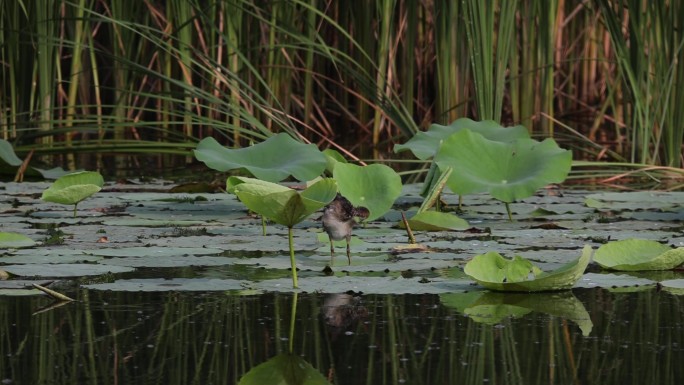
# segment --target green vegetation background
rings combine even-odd
[[[111,0],[55,0],[44,2],[18,0],[0,2],[0,137],[11,142],[20,157],[35,149],[37,154],[55,154],[68,169],[79,167],[77,153],[187,155],[201,138],[214,135],[225,146],[243,146],[281,131],[323,147],[342,149],[349,157],[396,158],[391,149],[433,123],[445,124],[465,115],[478,120],[492,119],[505,125],[522,123],[537,137],[553,137],[585,163],[585,174],[596,174],[594,161],[611,162],[614,175],[635,167],[660,166],[659,171],[682,173],[684,71],[684,4],[678,1],[594,0],[579,2],[556,0],[429,0],[332,1],[296,0],[267,2],[224,0],[115,1]]]

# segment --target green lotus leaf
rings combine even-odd
[[[21,159],[17,157],[11,144],[7,141],[3,139],[0,139],[0,159],[11,166],[18,167],[23,163]]]
[[[592,247],[588,245],[583,248],[581,257],[551,272],[543,272],[529,261],[520,256],[516,256],[512,259],[506,259],[497,252],[490,252],[476,256],[465,265],[464,272],[481,285],[491,290],[504,291],[543,291],[560,290],[572,288],[582,275],[591,259]]]
[[[337,163],[348,163],[347,161],[341,153],[333,149],[326,149],[321,152],[325,155],[327,162],[326,170],[332,174]]]
[[[47,189],[43,193],[41,199],[50,202],[68,205],[74,205],[101,190],[104,183],[103,177],[97,172],[83,171],[65,175],[59,178]]]
[[[0,248],[17,248],[32,247],[37,243],[30,238],[21,234],[4,232],[0,232]]]
[[[322,374],[309,363],[299,356],[291,353],[282,353],[258,365],[250,370],[239,380],[238,385],[258,385],[271,384],[294,385],[331,385]]]
[[[290,227],[300,222],[308,216],[326,205],[334,199],[337,192],[337,187],[335,181],[331,179],[322,179],[299,193],[292,189],[274,183],[266,182],[251,178],[242,178],[230,177],[228,183],[232,192],[251,210],[279,224]],[[236,183],[237,179],[243,183]]]
[[[251,188],[256,189],[262,188],[264,193],[269,194],[275,192],[281,192],[293,190],[291,188],[275,183],[261,180],[259,179],[247,177],[232,176],[227,178],[226,185],[226,191],[230,193],[234,193],[236,186],[243,184],[248,184],[255,185]]]
[[[594,261],[604,268],[615,270],[628,271],[657,270],[669,270],[681,265],[684,261],[684,247],[673,249],[668,246],[652,240],[636,239],[626,239],[617,241],[609,242],[599,247],[594,256]]]
[[[338,163],[334,169],[333,176],[337,182],[340,193],[350,201],[353,205],[366,207],[369,211],[369,216],[366,220],[372,220],[381,216],[390,210],[395,200],[401,195],[402,189],[402,184],[400,176],[392,169],[387,166],[379,164],[374,164],[366,166],[359,166],[351,164]]]
[[[477,133],[464,129],[446,139],[435,157],[435,161],[442,171],[449,167],[454,169],[447,183],[451,190],[459,195],[487,192],[497,199],[508,203],[531,196],[540,188],[550,183],[559,183],[564,181],[570,170],[572,159],[572,152],[559,148],[551,138],[540,142],[530,139],[519,139],[507,143],[489,140]]]
[[[224,147],[211,137],[205,138],[199,143],[194,151],[195,157],[211,168],[222,172],[237,169],[246,169],[256,178],[272,182],[282,181],[291,175],[298,180],[303,181],[314,179],[325,170],[327,163],[326,157],[322,154],[314,144],[304,144],[295,140],[289,134],[281,133],[271,137],[260,143],[246,148],[232,149]]]
[[[415,134],[416,135],[404,144],[399,144],[394,146],[394,152],[397,153],[409,150],[419,159],[425,160],[434,156],[438,151],[441,143],[451,135],[460,131],[466,129],[479,133],[489,140],[504,142],[509,142],[523,138],[529,138],[528,129],[521,125],[509,127],[504,127],[492,120],[476,122],[468,118],[461,118],[456,120],[447,126],[436,124],[432,124],[427,132],[420,131]]]
[[[464,229],[470,228],[468,222],[451,213],[432,211],[425,211],[416,214],[408,220],[409,225],[412,230],[422,231],[466,230]],[[402,228],[406,228],[402,221],[398,224]]]

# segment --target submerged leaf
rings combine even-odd
[[[521,125],[509,127],[504,127],[492,120],[478,121],[474,121],[468,118],[461,118],[456,120],[447,126],[436,124],[432,124],[427,132],[418,132],[408,141],[404,144],[399,144],[394,146],[394,152],[397,153],[408,150],[412,151],[418,159],[425,160],[435,155],[438,152],[441,142],[453,134],[465,129],[469,129],[482,135],[487,139],[501,142],[510,142],[522,138],[529,138],[529,134],[527,129]]]
[[[325,170],[327,163],[326,158],[314,144],[306,144],[299,142],[286,133],[279,133],[260,143],[246,148],[230,149],[224,147],[214,139],[210,137],[204,139],[199,143],[194,151],[195,157],[211,168],[222,172],[231,170],[244,168],[257,178],[272,182],[279,182],[291,175],[298,180],[303,181],[314,179]]]
[[[491,290],[506,291],[544,291],[568,289],[573,287],[575,283],[579,280],[591,259],[592,251],[591,246],[587,245],[583,248],[581,257],[551,272],[543,272],[529,261],[519,256],[515,256],[512,260],[506,259],[495,251],[476,256],[465,265],[464,272],[483,286]]]
[[[68,205],[72,205],[76,204],[101,190],[104,183],[102,176],[97,172],[85,171],[65,175],[59,178],[47,189],[43,193],[41,199],[50,202]]]
[[[571,152],[560,148],[551,138],[540,142],[530,139],[521,139],[507,143],[489,140],[477,133],[467,130],[462,130],[446,139],[435,157],[435,161],[440,169],[453,168],[453,172],[447,183],[451,190],[460,195],[487,192],[497,199],[508,203],[531,196],[540,188],[550,183],[558,183],[564,181],[570,170],[572,159]]]
[[[595,262],[605,268],[614,270],[631,271],[654,270],[670,270],[684,263],[684,247],[673,249],[656,241],[639,239],[627,239],[623,240],[610,242],[599,247],[594,256]]]

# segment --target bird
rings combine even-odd
[[[369,210],[365,207],[354,207],[352,203],[346,198],[338,193],[333,201],[328,204],[324,209],[323,214],[321,218],[323,227],[330,239],[331,253],[331,263],[334,256],[334,246],[333,241],[345,239],[347,248],[346,249],[349,265],[351,265],[350,244],[352,229],[357,223],[357,217],[361,220],[368,218],[369,214]]]

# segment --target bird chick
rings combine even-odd
[[[350,201],[338,193],[335,199],[325,207],[322,219],[323,228],[329,236],[331,247],[331,265],[334,254],[334,246],[333,241],[345,239],[347,248],[346,248],[349,265],[351,264],[350,247],[350,243],[352,228],[357,224],[356,217],[362,220],[367,218],[369,214],[369,210],[364,207],[354,207]]]

